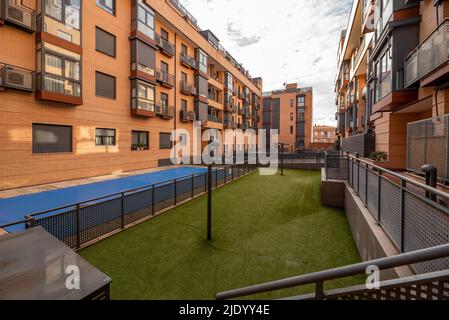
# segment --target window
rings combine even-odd
[[[115,0],[96,0],[96,4],[103,9],[111,14],[115,15]]]
[[[376,77],[377,77],[376,90],[375,102],[379,101],[392,91],[392,66],[391,47],[389,47],[383,54],[380,59],[375,65]]]
[[[187,46],[183,44],[181,44],[181,53],[186,55],[188,51],[187,50]]]
[[[290,107],[293,108],[294,106],[294,101],[292,98],[290,101]]]
[[[293,134],[294,129],[293,126],[290,126],[290,134]]]
[[[80,16],[81,0],[73,0],[69,1],[57,0],[45,0],[45,11],[46,15],[51,17],[59,21],[64,23],[65,25],[78,30],[80,29]]]
[[[183,112],[187,112],[187,101],[183,99],[181,101],[181,111]]]
[[[156,58],[155,49],[151,47],[143,42],[136,39],[132,42],[131,52],[132,62],[132,70],[137,70],[151,76],[155,76],[155,68]]]
[[[166,63],[162,61],[161,62],[161,71],[167,73],[169,72],[169,65]]]
[[[72,127],[70,126],[53,125],[43,124],[32,124],[32,149],[33,153],[57,153],[72,152]]]
[[[161,28],[161,38],[167,41],[169,41],[169,35],[167,31]]]
[[[116,57],[116,37],[113,35],[97,27],[96,28],[96,50],[112,57]]]
[[[155,93],[155,89],[153,85],[148,84],[144,82],[139,81],[137,84],[137,91],[138,91],[137,95],[138,101],[137,103],[138,109],[154,112]]]
[[[290,120],[293,121],[294,121],[294,113],[291,113],[290,116]]]
[[[181,80],[185,83],[187,83],[187,74],[183,72],[181,74]]]
[[[300,107],[304,107],[305,105],[305,97],[303,96],[298,96],[297,99],[297,106]]]
[[[96,131],[96,137],[95,141],[97,146],[115,146],[116,142],[116,131],[115,129],[111,129],[97,128]]]
[[[170,133],[162,133],[162,131],[159,135],[159,143],[160,149],[170,149],[172,148],[171,135]]]
[[[138,31],[142,32],[145,35],[154,40],[155,36],[155,16],[154,12],[141,0],[138,0]]]
[[[199,70],[205,74],[209,73],[208,72],[208,58],[206,54],[200,49],[198,47],[197,55]]]
[[[43,61],[44,65],[43,86],[40,86],[40,89],[46,91],[61,94],[79,97],[81,96],[80,69],[81,67],[80,62],[53,52],[45,52]]]
[[[112,76],[100,72],[96,72],[96,96],[104,97],[106,98],[115,99],[116,97],[116,78]]]
[[[132,144],[131,146],[132,150],[149,150],[149,132],[143,131],[132,131]]]

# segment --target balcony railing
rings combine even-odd
[[[223,123],[223,121],[222,117],[218,116],[219,115],[208,114],[208,121],[211,121],[217,123]]]
[[[36,29],[36,25],[35,12],[28,8],[21,6],[17,5],[15,0],[0,0],[0,18],[28,32],[34,32]]]
[[[180,0],[169,0],[169,3],[175,7],[183,17],[187,20],[194,26],[199,29],[197,21],[197,19],[193,17],[193,15],[178,1]]]
[[[347,152],[354,153],[354,154],[358,153],[360,156],[367,157],[374,151],[375,145],[375,139],[374,135],[370,134],[360,134],[352,136],[342,139],[342,151]]]
[[[438,176],[445,181],[449,181],[449,156],[448,152],[449,134],[449,114],[442,116],[428,119],[408,124],[407,162],[407,166],[408,170],[416,172],[421,172],[421,167],[425,164],[429,164],[434,165],[437,169]]]
[[[196,87],[190,84],[183,80],[181,80],[180,83],[180,91],[183,93],[191,95],[196,95],[197,93],[197,91]]]
[[[155,40],[162,53],[170,57],[173,57],[175,51],[174,44],[163,38],[159,35],[160,34],[155,33]]]
[[[224,128],[227,129],[237,129],[237,123],[230,121],[226,121],[225,119],[224,124]]]
[[[172,119],[174,116],[174,108],[173,106],[169,106],[165,103],[167,102],[161,101],[163,102],[157,103],[155,105],[155,114],[159,116],[166,119]]]
[[[190,68],[196,69],[198,68],[197,63],[197,61],[192,57],[184,53],[181,53],[180,57],[181,61],[182,64]]]
[[[192,122],[196,120],[196,116],[195,112],[191,111],[182,111],[181,109],[180,113],[180,117],[181,121],[186,122]]]
[[[157,69],[155,70],[156,80],[158,81],[163,85],[171,88],[174,87],[175,81],[175,76],[165,71],[159,70],[161,69]]]
[[[406,87],[409,87],[428,74],[445,63],[449,61],[449,49],[448,40],[449,30],[448,32],[449,24],[449,19],[446,19],[433,33],[410,54],[405,61],[405,83]]]

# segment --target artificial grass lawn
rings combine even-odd
[[[214,299],[217,292],[322,270],[359,262],[359,256],[343,211],[321,206],[320,201],[320,172],[287,170],[284,176],[264,176],[254,173],[215,191],[213,195],[213,242],[206,242],[206,210],[207,198],[203,196],[99,243],[82,251],[81,255],[113,279],[111,293],[112,299]],[[253,296],[249,298],[276,298],[312,292],[314,286],[306,286]],[[361,277],[351,277],[332,282],[326,288],[361,283]]]

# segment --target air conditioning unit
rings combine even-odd
[[[2,86],[6,88],[11,88],[26,91],[34,91],[34,72],[27,70],[22,69],[11,66],[6,66],[1,69]]]

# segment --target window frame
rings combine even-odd
[[[95,48],[96,52],[99,52],[113,58],[116,58],[117,54],[117,37],[113,34],[107,31],[100,27],[96,26],[95,27]],[[99,49],[97,47],[98,40],[97,42],[97,30],[101,30],[100,31],[105,33],[110,36],[114,39],[114,51],[113,55],[111,55],[107,52]]]
[[[161,132],[159,132],[159,150],[169,150],[173,148],[173,142],[171,140],[171,133]],[[169,137],[170,142],[170,146],[169,147],[165,146],[163,147],[161,144],[161,137],[164,135],[168,135]]]
[[[112,100],[117,100],[117,79],[116,77],[106,73],[96,70],[95,73],[95,96]],[[114,79],[114,94],[113,98],[112,98],[108,96],[99,95],[97,91],[97,74],[100,74],[105,76],[110,77]]]
[[[65,0],[61,0],[61,19],[59,19],[47,13],[47,6],[46,4],[48,0],[42,0],[43,2],[43,9],[45,17],[47,17],[54,20],[59,22],[65,26],[67,26],[71,27],[75,30],[81,32],[82,26],[82,9],[83,5],[82,0],[78,0],[80,1],[80,8],[78,12],[78,19],[79,17],[78,24],[78,28],[76,28],[72,26],[66,24],[66,17],[67,19],[66,13],[66,9],[67,5]]]
[[[149,131],[133,130],[131,132],[131,149],[132,151],[136,151],[149,150],[150,148],[150,133]],[[146,136],[146,145],[143,149],[139,149],[139,148],[143,148],[138,145],[141,145],[141,134],[145,134]],[[133,136],[134,134],[138,134],[138,144],[137,146],[133,145]]]
[[[40,58],[41,60],[40,66],[40,70],[38,70],[38,78],[40,81],[40,86],[39,90],[56,94],[64,95],[70,97],[82,98],[83,96],[82,76],[83,72],[83,68],[82,59],[77,60],[73,57],[71,57],[44,47],[37,51],[37,55],[41,54]],[[79,87],[79,96],[69,94],[46,90],[45,87],[45,80],[46,76],[58,80],[63,81],[65,86],[65,81],[76,83]],[[62,75],[54,74],[46,71],[47,64],[46,63],[46,58],[47,54],[57,57],[61,59],[61,67]],[[79,73],[78,75],[79,79],[69,78],[71,77],[66,77],[66,60],[74,63],[78,63],[79,67]]]
[[[60,154],[73,153],[73,126],[69,125],[50,124],[46,123],[32,123],[32,153],[33,155],[54,154]],[[38,152],[35,148],[35,143],[34,145],[35,137],[35,129],[34,131],[35,126],[44,126],[59,127],[70,128],[70,135],[69,139],[70,143],[70,150],[68,151],[64,151]]]
[[[107,147],[116,146],[117,144],[117,131],[116,129],[108,128],[104,128],[96,127],[95,130],[95,146],[98,147]],[[103,143],[99,144],[97,140],[98,137],[102,137],[103,139],[106,137],[110,137],[108,136],[100,136],[97,134],[97,130],[110,130],[114,132],[113,139],[113,143],[111,144]]]
[[[110,0],[113,2],[113,6],[112,9],[111,9],[105,5],[101,3],[101,0],[96,0],[96,5],[103,10],[110,14],[114,16],[116,15],[116,1],[114,0]]]

